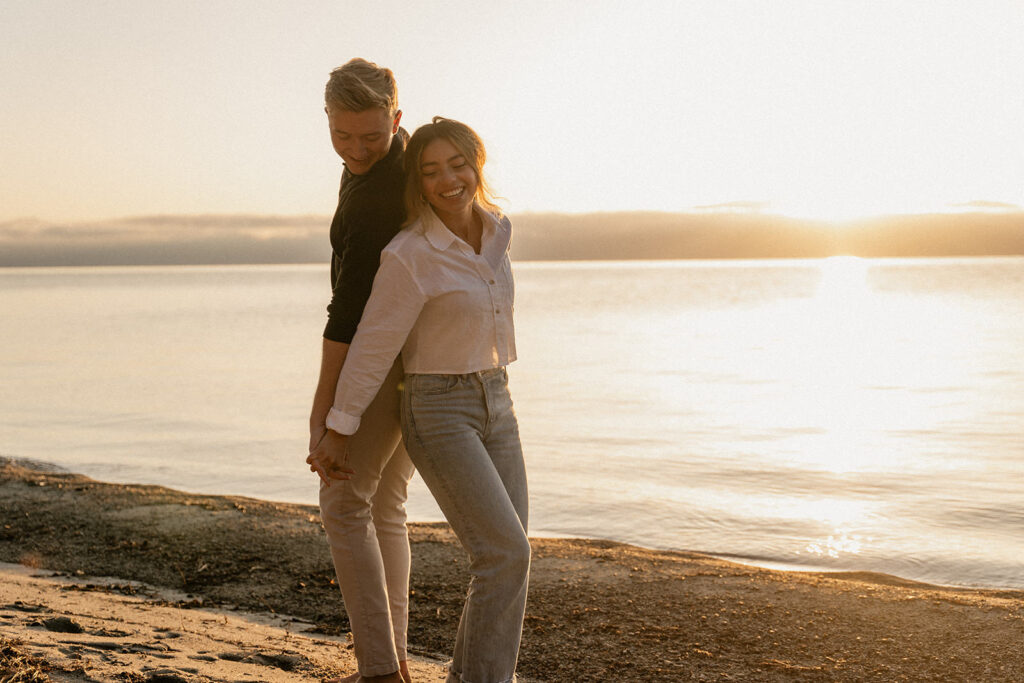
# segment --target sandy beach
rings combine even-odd
[[[58,573],[11,564],[0,564],[0,621],[4,628],[0,648],[0,662],[5,678],[20,668],[23,680],[85,680],[160,681],[310,681],[355,668],[354,658],[346,638],[310,633],[316,626],[293,617],[201,606],[203,601],[175,591],[107,577],[88,577]],[[438,662],[416,657],[409,667],[419,681],[444,681],[444,669]]]
[[[17,461],[1,460],[0,473],[0,589],[0,681],[316,681],[354,670],[345,617],[316,508],[236,497],[193,495],[160,487],[110,484]],[[1024,592],[956,589],[909,582],[886,575],[783,572],[741,565],[694,553],[654,551],[605,541],[536,538],[519,673],[528,681],[1024,681]],[[443,680],[443,661],[451,646],[468,579],[464,555],[445,524],[414,524],[410,640],[416,681]]]

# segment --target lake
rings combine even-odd
[[[1024,589],[1024,258],[934,259],[863,259],[839,257],[821,260],[515,263],[518,361],[509,368],[531,481],[531,534],[606,538],[657,548],[694,550],[771,567],[877,571],[943,584]],[[329,286],[326,265],[0,269],[0,454],[46,461],[106,481],[159,484],[190,491],[315,504],[318,483],[304,463],[309,405],[315,383]],[[426,488],[416,479],[409,506],[413,521],[441,519]]]

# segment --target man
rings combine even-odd
[[[371,405],[358,431],[348,441],[347,467],[344,472],[321,473],[320,501],[322,517],[353,636],[359,672],[342,680],[349,682],[409,683],[410,679],[406,659],[410,557],[405,508],[408,482],[415,470],[401,443],[398,384],[403,375],[399,359]],[[331,227],[333,293],[324,334],[321,369],[310,418],[310,451],[327,435],[326,421],[334,401],[339,374],[367,300],[382,250],[399,230],[404,219],[402,155],[408,135],[401,129],[395,82],[392,71],[357,57],[332,72],[325,90],[325,105],[333,148],[345,163],[338,205]]]

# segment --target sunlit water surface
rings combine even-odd
[[[1024,588],[1024,259],[878,260],[840,258],[817,261],[517,263],[517,362],[509,369],[530,473],[532,534],[591,536],[661,548],[698,550],[772,566],[878,571],[939,583]],[[160,484],[191,490],[315,504],[317,484],[303,464],[309,403],[318,368],[328,275],[322,266],[0,269],[0,454],[49,461],[103,480]],[[417,478],[409,505],[413,520],[441,519],[428,493]]]

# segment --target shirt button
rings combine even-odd
[[[500,314],[500,309],[495,309],[495,313],[498,314]]]
[[[496,280],[491,279],[493,280],[489,280],[489,284],[492,285],[496,284],[495,281]]]

